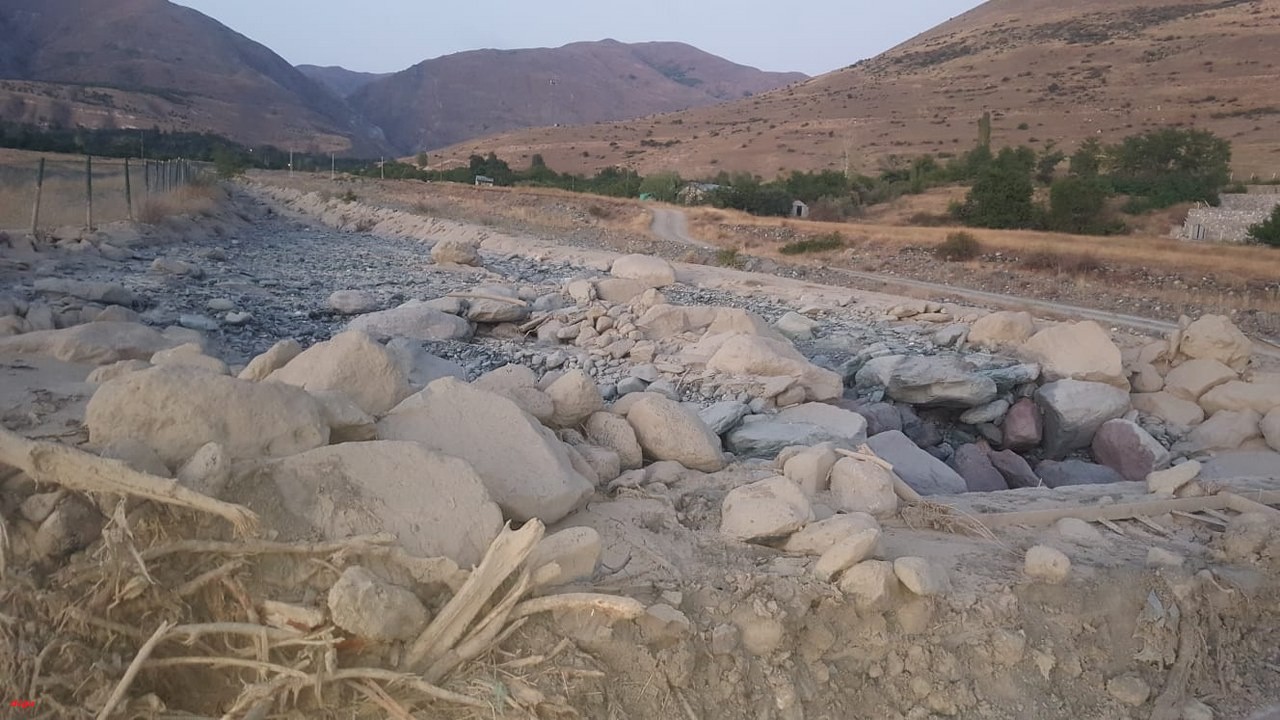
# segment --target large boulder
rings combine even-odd
[[[1041,364],[1043,377],[1049,382],[1067,379],[1104,383],[1128,390],[1128,380],[1123,368],[1121,352],[1104,329],[1095,322],[1087,321],[1073,324],[1058,324],[1038,332],[1021,346],[1021,352],[1028,360]]]
[[[995,399],[998,393],[996,384],[992,379],[975,373],[972,366],[959,357],[951,356],[922,356],[908,358],[896,364],[891,371],[886,393],[895,400],[915,405],[970,408],[986,404]]]
[[[1047,384],[1036,390],[1035,399],[1044,416],[1044,447],[1047,458],[1060,459],[1075,450],[1089,446],[1096,432],[1106,421],[1123,416],[1130,408],[1130,397],[1127,392],[1108,384],[1068,379]]]
[[[485,483],[467,461],[428,449],[417,442],[350,442],[263,463],[233,482],[230,495],[268,514],[269,525],[290,540],[307,538],[317,534],[329,540],[387,531],[395,535],[399,543],[414,557],[448,557],[464,568],[478,563],[503,527],[502,513],[486,489]]]
[[[744,376],[793,377],[805,391],[805,399],[809,401],[824,402],[840,398],[844,390],[842,377],[837,373],[818,367],[810,362],[788,343],[759,336],[740,334],[728,338],[710,358],[706,363],[707,370],[734,375]]]
[[[478,266],[482,264],[478,249],[475,243],[463,240],[446,238],[436,242],[431,251],[432,260],[438,264],[449,264],[465,266]]]
[[[1174,450],[1181,453],[1190,454],[1209,451],[1225,451],[1238,449],[1247,442],[1260,438],[1262,434],[1260,426],[1263,417],[1256,411],[1249,408],[1241,411],[1222,411],[1215,414],[1207,420],[1190,431],[1182,442],[1175,445]]]
[[[103,365],[125,360],[149,360],[155,353],[181,344],[144,325],[124,322],[96,322],[58,330],[37,331],[0,339],[0,352],[44,355],[64,362]]]
[[[1046,486],[1053,488],[1078,485],[1109,484],[1124,481],[1123,477],[1112,468],[1079,460],[1068,460],[1064,461],[1046,460],[1037,465],[1036,472],[1043,481]]]
[[[593,380],[581,370],[572,370],[554,381],[545,390],[553,403],[552,425],[559,427],[574,427],[582,423],[593,414],[603,410],[604,402],[598,387]]]
[[[488,285],[475,287],[471,293],[465,318],[473,322],[487,323],[491,324],[522,321],[528,318],[530,311],[528,304],[518,298],[518,294],[513,288],[503,285]]]
[[[1155,393],[1133,394],[1131,400],[1134,408],[1144,414],[1158,418],[1168,426],[1180,432],[1185,432],[1203,422],[1205,418],[1204,410],[1195,402],[1179,398],[1167,392],[1163,391]]]
[[[808,498],[797,486],[785,477],[775,477],[732,489],[726,496],[722,504],[721,533],[728,537],[742,541],[765,540],[786,537],[799,530],[814,519],[814,514]]]
[[[973,323],[968,335],[968,342],[976,347],[989,348],[996,348],[1004,346],[1018,346],[1031,337],[1035,330],[1032,315],[1027,312],[999,311],[984,316]]]
[[[177,467],[208,442],[218,442],[232,458],[277,457],[300,453],[329,443],[329,430],[319,402],[302,389],[280,384],[259,384],[183,367],[159,367],[126,375],[102,384],[87,405],[86,420],[92,444],[101,446],[127,438],[145,442],[171,467]]]
[[[1202,358],[1189,360],[1174,368],[1166,375],[1163,390],[1173,396],[1187,401],[1196,402],[1208,391],[1218,386],[1238,378],[1238,373],[1226,365],[1212,358]]]
[[[589,417],[584,425],[585,439],[591,444],[611,450],[619,456],[620,470],[633,470],[642,467],[643,452],[632,426],[626,419],[610,412],[596,412]]]
[[[334,390],[344,392],[365,412],[375,416],[383,414],[409,395],[411,391],[406,373],[392,353],[362,332],[348,331],[335,336],[331,340],[314,345],[268,376],[267,380],[296,386],[311,390]]]
[[[633,254],[617,258],[611,266],[610,273],[615,277],[628,279],[636,281],[648,288],[659,288],[676,283],[676,273],[670,264],[661,258],[648,255]]]
[[[774,415],[749,416],[736,428],[725,435],[727,448],[741,458],[774,458],[784,447],[831,442],[841,447],[854,448],[866,440],[866,420],[856,413],[833,406],[820,403],[806,403],[782,411]]]
[[[1213,388],[1200,397],[1199,403],[1207,415],[1212,415],[1220,411],[1239,411],[1249,409],[1264,415],[1280,407],[1280,385],[1247,383],[1239,381],[1231,381]]]
[[[396,308],[359,316],[347,325],[348,330],[365,332],[378,339],[386,339],[394,337],[405,337],[417,340],[432,341],[463,340],[470,339],[475,329],[467,320],[438,310],[419,302],[410,302]]]
[[[1190,358],[1204,358],[1216,360],[1239,372],[1244,370],[1248,365],[1252,351],[1252,341],[1225,316],[1213,315],[1206,315],[1191,323],[1181,333],[1181,339],[1177,349],[1180,354]]]
[[[965,480],[951,468],[919,447],[901,432],[891,431],[872,437],[867,443],[875,454],[892,465],[896,474],[911,487],[922,495],[943,495],[964,493],[968,489]]]
[[[626,417],[647,457],[657,460],[672,460],[688,468],[715,473],[725,467],[720,440],[702,421],[696,413],[667,398],[652,394],[646,394],[627,409]]]
[[[593,492],[592,484],[574,469],[567,447],[534,418],[509,399],[468,385],[454,378],[442,378],[400,404],[378,423],[378,435],[380,439],[413,441],[435,450],[467,460],[480,475],[493,498],[510,518],[521,521],[537,518],[548,524],[556,522],[583,505]]]
[[[1144,429],[1136,423],[1123,419],[1108,420],[1101,426],[1092,440],[1091,451],[1095,461],[1116,471],[1126,480],[1134,482],[1142,481],[1152,472],[1165,464],[1168,459],[1168,451]]]
[[[991,461],[988,449],[976,444],[966,444],[956,449],[952,461],[952,465],[965,481],[968,492],[994,492],[1010,489],[1007,481]]]

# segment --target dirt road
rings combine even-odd
[[[1092,320],[1108,326],[1121,327],[1146,334],[1165,335],[1178,327],[1175,323],[1018,296],[1013,296],[842,268],[827,268],[859,282],[849,286],[889,293],[903,289],[935,293],[979,304],[1005,309],[1029,310],[1041,316],[1068,319]],[[717,249],[715,246],[693,238],[687,232],[687,217],[679,210],[654,207],[652,211],[653,216],[651,230],[657,237],[674,242],[679,242],[701,248]],[[1280,345],[1265,339],[1254,337],[1255,353],[1280,360]]]

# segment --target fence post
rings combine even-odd
[[[38,171],[37,176],[36,191],[33,205],[31,227],[31,232],[33,237],[37,237],[38,226],[45,167],[45,159],[41,157],[38,163]]]
[[[130,171],[130,162],[128,157],[124,158],[125,182],[125,196],[129,221],[134,221],[134,212],[133,210]]]
[[[86,217],[86,231],[92,231],[93,227],[93,205],[92,182],[92,161],[90,155],[86,155]]]

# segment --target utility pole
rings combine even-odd
[[[290,149],[289,162],[289,174],[291,178],[293,176],[294,164],[294,152]]]
[[[331,152],[331,181],[336,180],[336,154]]]
[[[381,179],[385,181],[385,156],[380,157],[380,161]]]

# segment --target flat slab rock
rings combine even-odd
[[[769,416],[760,415],[746,417],[739,426],[726,435],[726,447],[740,458],[773,458],[786,447],[796,445],[814,445],[825,442],[832,442],[843,447],[853,448],[866,440],[866,420],[856,413],[833,406],[820,403],[806,403]]]
[[[892,465],[896,474],[912,488],[922,495],[945,495],[966,493],[967,489],[966,481],[954,470],[919,447],[901,432],[889,431],[872,437],[866,442],[877,455]]]

